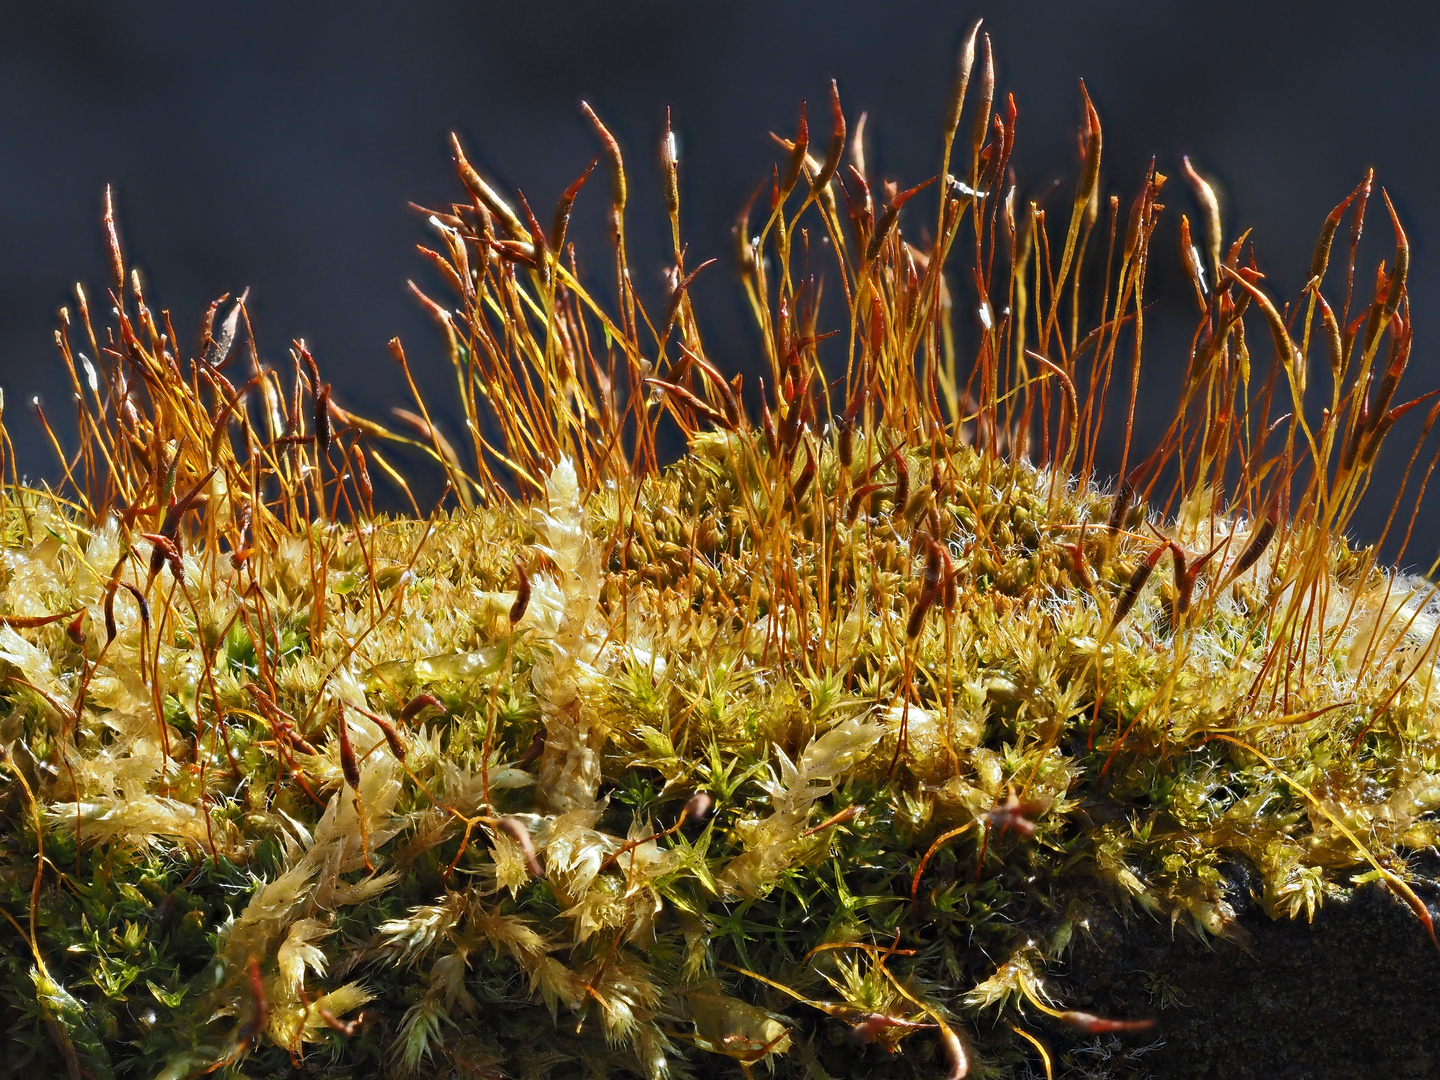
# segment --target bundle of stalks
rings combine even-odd
[[[990,42],[976,30],[963,45],[936,176],[906,189],[873,174],[834,83],[822,120],[802,114],[771,177],[734,226],[739,275],[760,331],[766,376],[749,388],[707,354],[692,306],[673,136],[659,153],[674,255],[663,306],[647,308],[630,285],[622,148],[588,107],[609,181],[614,297],[581,272],[566,226],[589,170],[562,194],[548,229],[454,151],[466,199],[427,216],[440,243],[422,251],[454,293],[425,303],[449,351],[464,437],[452,443],[422,398],[383,424],[344,410],[302,342],[278,365],[261,358],[244,296],[215,302],[191,356],[126,266],[108,197],[108,321],[80,289],[56,334],[77,402],[78,443],[52,434],[64,481],[26,487],[4,439],[0,619],[0,983],[7,1068],[74,1077],[319,1075],[724,1075],[764,1066],[790,1074],[937,1075],[1052,1067],[1051,1044],[1149,1025],[1065,1008],[1057,965],[1102,908],[1150,912],[1205,936],[1242,941],[1231,870],[1248,866],[1270,917],[1312,917],[1324,898],[1380,881],[1435,939],[1406,857],[1434,845],[1440,786],[1435,590],[1345,539],[1376,468],[1404,464],[1407,487],[1383,526],[1409,536],[1435,455],[1381,451],[1394,422],[1427,399],[1400,393],[1412,342],[1404,229],[1381,191],[1395,247],[1370,286],[1356,253],[1375,188],[1369,175],[1326,218],[1306,286],[1287,304],[1272,299],[1245,236],[1226,237],[1211,187],[1186,165],[1202,215],[1179,229],[1198,319],[1172,422],[1153,446],[1134,435],[1149,274],[1166,177],[1151,167],[1129,205],[1103,192],[1101,119],[1083,91],[1079,181],[1056,222],[1012,177],[1015,100],[996,101]],[[405,448],[428,455],[447,482],[441,506],[424,513],[396,464]],[[1117,482],[1109,491],[1098,448],[1123,430]],[[375,483],[391,484],[413,512],[377,513]],[[662,467],[662,448],[679,433],[686,452]]]

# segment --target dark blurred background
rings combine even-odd
[[[99,296],[109,281],[99,217],[105,183],[115,184],[122,238],[155,306],[169,309],[182,337],[195,333],[209,299],[247,287],[264,358],[281,361],[292,338],[305,338],[344,404],[376,416],[408,399],[385,345],[396,334],[442,398],[448,382],[438,337],[405,290],[406,277],[431,282],[412,246],[428,236],[406,201],[438,206],[460,196],[446,137],[456,130],[475,161],[509,189],[522,188],[542,216],[598,149],[576,103],[588,99],[620,138],[631,170],[631,261],[642,288],[657,296],[669,250],[654,162],[665,106],[672,106],[681,147],[682,215],[692,265],[716,255],[724,266],[698,278],[693,291],[712,354],[733,368],[747,368],[759,353],[729,262],[729,223],[777,155],[766,132],[791,133],[802,97],[821,124],[828,78],[837,76],[848,114],[868,110],[874,167],[908,187],[936,170],[940,118],[961,33],[981,14],[995,43],[999,90],[1015,92],[1021,113],[1015,171],[1031,197],[1062,181],[1051,203],[1069,205],[1079,115],[1077,78],[1084,77],[1105,124],[1103,188],[1128,203],[1152,154],[1172,179],[1154,286],[1161,304],[1148,323],[1147,417],[1170,416],[1194,318],[1173,242],[1179,210],[1197,216],[1178,169],[1183,152],[1221,182],[1227,233],[1253,226],[1256,253],[1276,298],[1295,297],[1323,217],[1372,164],[1395,200],[1414,245],[1410,282],[1417,342],[1407,388],[1440,386],[1433,346],[1440,321],[1440,272],[1432,239],[1439,235],[1440,71],[1433,59],[1440,13],[1430,6],[1232,3],[953,3],[610,0],[606,2],[262,4],[54,2],[6,5],[0,45],[0,382],[24,470],[37,477],[56,471],[28,404],[37,393],[62,417],[71,399],[52,345],[56,313],[78,279]],[[585,268],[609,287],[603,176],[581,195],[572,229]],[[1369,540],[1379,532],[1418,425],[1392,434],[1371,506],[1355,526]],[[1425,568],[1440,545],[1440,520],[1424,512],[1405,562]],[[1392,239],[1372,203],[1369,258],[1390,257]]]

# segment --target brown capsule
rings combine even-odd
[[[848,504],[846,518],[847,522],[853,522],[857,517],[859,508],[866,498],[885,487],[884,483],[872,482],[860,486],[854,491]]]
[[[1111,625],[1112,631],[1133,608],[1139,597],[1140,593],[1161,557],[1168,549],[1168,544],[1161,544],[1150,552],[1135,569],[1125,589],[1117,602]]]
[[[821,192],[829,183],[835,174],[843,156],[847,130],[845,118],[841,105],[836,81],[832,78],[830,86],[832,118],[832,136],[826,157],[812,182],[811,188],[812,194]]]
[[[327,459],[333,433],[329,405],[331,390],[331,385],[327,383],[317,391],[314,397],[313,420],[316,444],[321,460]]]
[[[853,465],[853,422],[849,416],[843,414],[836,418],[835,425],[837,433],[837,454],[842,465],[848,469]]]
[[[522,191],[517,189],[516,193],[528,230],[533,253],[532,265],[538,272],[543,282],[548,285],[553,271],[548,240]],[[412,286],[412,291],[420,291]]]
[[[172,540],[176,538],[178,526],[180,522],[218,470],[218,465],[210,469],[184,496],[177,500],[172,500],[166,510],[159,533]]]
[[[544,749],[546,740],[546,729],[542,726],[536,730],[527,749],[516,762],[515,767],[522,770],[526,768],[539,758]]]
[[[559,252],[563,251],[570,218],[574,203],[579,193],[599,159],[598,156],[593,159],[580,176],[566,188],[557,204],[553,217],[549,242],[552,250]]]
[[[874,221],[873,201],[868,184],[863,175],[855,166],[846,167],[850,176],[860,193],[858,202],[853,200],[846,186],[842,183],[842,192],[846,199],[848,211],[857,233],[862,241],[873,233]],[[859,146],[864,114],[857,125],[857,137],[852,146]]]
[[[943,582],[923,592],[912,610],[907,623],[907,636],[911,641],[918,637],[923,626],[926,615],[935,602],[943,587]]]
[[[682,343],[680,346],[683,356],[700,371],[720,399],[724,414],[720,423],[726,430],[735,431],[741,426],[742,414],[738,395],[742,377],[737,374],[734,383],[726,382],[722,375],[706,360],[691,350]]]
[[[983,20],[978,20],[974,25],[964,41],[958,54],[954,80],[942,130],[942,135],[948,143],[952,142],[957,131],[961,116],[975,57],[977,37]]]
[[[1315,294],[1321,313],[1326,335],[1329,363],[1333,380],[1337,385],[1344,379],[1345,369],[1344,345],[1338,321],[1329,305],[1317,290]]]
[[[1328,260],[1333,239],[1345,211],[1360,192],[1358,187],[1339,204],[1328,215],[1324,224],[1313,255],[1310,270],[1311,280],[1317,283],[1322,280],[1328,266]]]
[[[394,726],[379,717],[372,714],[370,717],[380,728],[384,737],[393,756],[401,762],[405,761],[407,750],[407,745]]]
[[[767,449],[771,458],[776,458],[779,454],[779,442],[772,414],[766,398],[764,381],[763,377],[759,379],[762,410],[762,425]]]
[[[1278,526],[1280,509],[1278,495],[1269,505],[1265,517],[1252,532],[1246,546],[1237,560],[1231,572],[1232,578],[1241,576],[1258,562],[1271,541]]]
[[[137,603],[143,626],[148,628],[150,621],[150,610],[149,605],[144,595],[139,588],[128,582],[123,582],[119,585],[129,591]]]
[[[670,110],[667,106],[666,114],[665,131],[661,143],[662,186],[666,207],[672,221],[677,218],[679,209],[678,170],[678,149],[671,123]]]
[[[687,389],[679,384],[655,378],[646,378],[642,380],[646,385],[664,391],[674,401],[678,401],[709,422],[723,428],[727,423],[725,414],[714,408]]]
[[[514,841],[520,848],[532,877],[542,878],[544,874],[529,830],[521,820],[512,816],[505,816],[496,821],[496,826]]]
[[[1127,515],[1134,497],[1134,489],[1127,479],[1121,483],[1113,499],[1110,517],[1107,523],[1107,530],[1112,534],[1116,533],[1122,526]]]
[[[934,181],[934,177],[898,194],[886,209],[882,212],[867,246],[865,261],[867,265],[874,262],[884,242],[897,221],[899,212],[912,197]]]
[[[1382,442],[1395,422],[1407,412],[1440,392],[1439,388],[1411,401],[1395,407],[1387,412],[1376,426],[1360,456],[1361,466],[1368,466],[1373,460]],[[1440,403],[1436,404],[1428,415],[1417,443],[1426,438],[1440,411]]]
[[[112,272],[117,296],[123,296],[125,279],[123,258],[119,241],[115,218],[112,189],[107,183],[105,195],[104,225],[107,236]]]
[[[182,554],[176,542],[168,537],[159,534],[141,533],[141,537],[151,542],[153,546],[150,564],[150,574],[152,578],[159,573],[160,568],[168,564],[175,581],[183,587],[186,581]]]
[[[594,127],[600,139],[610,166],[612,188],[611,209],[611,241],[618,245],[623,234],[623,215],[627,200],[627,185],[622,156],[618,142],[587,103],[582,100],[579,105]]]
[[[1403,319],[1397,314],[1392,321],[1392,344],[1386,368],[1382,376],[1373,401],[1369,405],[1368,427],[1372,429],[1378,426],[1389,409],[1391,401],[1409,361],[1411,350],[1412,322]]]
[[[373,502],[373,487],[363,451],[359,444],[355,443],[352,448],[352,453],[355,465],[353,474],[357,487],[368,508]]]
[[[117,633],[117,627],[113,607],[117,586],[113,581],[105,593],[104,602],[104,618],[107,635],[106,642],[107,646],[115,637]]]
[[[477,202],[491,215],[500,218],[512,235],[518,237],[525,235],[526,230],[512,209],[478,174],[466,158],[456,136],[451,133],[452,147],[462,182]]]
[[[1052,1014],[1060,1021],[1087,1034],[1105,1034],[1142,1031],[1152,1028],[1155,1022],[1149,1019],[1131,1020],[1118,1020],[1105,1018],[1079,1010],[1065,1010]]]
[[[527,610],[531,594],[531,585],[529,576],[523,564],[517,558],[515,566],[517,577],[517,585],[516,598],[509,612],[509,620],[512,626],[519,623]]]
[[[680,821],[703,821],[708,815],[713,806],[713,797],[707,792],[700,791],[694,794],[687,802],[681,812]]]
[[[908,469],[901,449],[897,447],[893,454],[895,473],[894,498],[892,513],[903,514],[909,500],[909,485],[910,481]]]
[[[50,615],[40,616],[26,616],[6,615],[0,616],[0,626],[4,626],[19,629],[31,629],[48,625],[75,614],[75,609]],[[84,614],[82,608],[73,625],[77,627]]]
[[[1187,563],[1184,550],[1177,544],[1172,541],[1168,545],[1172,555],[1176,596],[1175,604],[1176,612],[1182,615],[1187,612],[1192,602],[1194,586],[1203,568],[1221,549],[1223,545],[1215,547],[1192,563]]]
[[[1180,218],[1180,242],[1182,258],[1188,271],[1200,310],[1205,311],[1207,289],[1204,278],[1204,271],[1199,254],[1192,240],[1188,218],[1183,213]]]
[[[990,125],[990,114],[994,99],[995,77],[992,46],[987,33],[983,36],[984,44],[984,57],[980,85],[980,95],[972,124],[972,155],[978,157]]]
[[[1087,213],[1092,205],[1098,214],[1097,197],[1103,138],[1099,117],[1082,79],[1080,85],[1085,111],[1085,140],[1083,170],[1075,198],[1075,206],[1084,208]]]
[[[337,722],[340,764],[346,782],[358,794],[361,777],[358,764],[348,732],[348,725],[342,704],[337,711]]]
[[[787,170],[780,184],[780,198],[782,202],[790,194],[797,182],[803,168],[808,150],[808,125],[806,115],[805,102],[801,101],[800,116],[796,136]]]
[[[432,707],[444,710],[444,705],[434,694],[422,693],[412,698],[403,708],[401,714],[401,720],[407,723],[412,723],[422,710],[428,707]]]
[[[1382,195],[1391,219],[1396,238],[1394,269],[1390,275],[1384,305],[1384,310],[1387,316],[1394,316],[1399,309],[1407,277],[1410,258],[1410,244],[1387,193],[1382,187]]]
[[[78,645],[83,645],[86,640],[86,636],[83,625],[86,612],[83,610],[67,625],[66,632],[71,641]]]
[[[756,253],[751,244],[749,229],[750,214],[754,203],[764,187],[764,183],[754,189],[737,216],[731,228],[733,251],[737,267],[742,277],[748,278],[753,275],[756,267]]]
[[[1182,158],[1182,165],[1203,213],[1205,232],[1209,254],[1212,262],[1212,283],[1218,284],[1222,238],[1222,231],[1219,204],[1214,189],[1194,168],[1187,156]]]

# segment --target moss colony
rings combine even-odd
[[[1343,539],[1393,422],[1411,344],[1404,232],[1371,280],[1355,267],[1369,178],[1325,222],[1309,282],[1288,306],[1269,299],[1244,238],[1227,241],[1209,185],[1191,173],[1202,224],[1179,223],[1199,318],[1172,425],[1155,446],[1132,439],[1147,277],[1165,177],[1151,170],[1129,207],[1101,193],[1101,123],[1086,98],[1079,184],[1060,216],[1019,198],[1009,172],[1015,104],[995,105],[989,40],[970,35],[948,109],[936,215],[902,230],[907,191],[873,176],[835,93],[817,139],[802,119],[772,179],[736,226],[740,272],[763,337],[767,376],[755,391],[719,374],[697,334],[681,237],[674,139],[660,153],[675,258],[663,307],[647,311],[628,284],[622,151],[591,113],[609,168],[616,299],[602,304],[583,282],[564,235],[578,180],[546,229],[457,158],[468,201],[430,215],[453,300],[429,304],[455,367],[465,440],[449,442],[420,400],[389,428],[343,411],[302,344],[278,367],[258,357],[242,300],[214,306],[193,359],[126,269],[110,213],[111,299],[63,312],[58,338],[82,411],[59,489],[4,487],[0,711],[0,990],[4,1070],[35,1076],[645,1076],[1081,1076],[1080,1048],[1102,1037],[1139,1062],[1166,990],[1102,1017],[1069,1000],[1059,966],[1114,911],[1245,946],[1231,881],[1241,865],[1271,919],[1310,919],[1325,899],[1376,881],[1422,941],[1434,931],[1406,858],[1434,844],[1440,795],[1433,589]],[[441,509],[395,517],[374,512],[372,477],[407,495],[396,446],[428,454],[449,482]],[[1125,434],[1120,483],[1107,488],[1095,462],[1101,427]],[[1385,528],[1406,529],[1429,469],[1415,449],[1407,497]],[[679,429],[689,450],[661,469],[656,447]]]

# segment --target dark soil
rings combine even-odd
[[[1416,916],[1382,884],[1361,887],[1346,900],[1326,902],[1313,921],[1269,920],[1243,892],[1235,898],[1248,947],[1224,941],[1201,942],[1193,934],[1142,915],[1106,923],[1074,950],[1068,972],[1055,971],[1067,1005],[1106,1016],[1154,1016],[1157,1026],[1148,1032],[1080,1041],[1072,1031],[1049,1032],[1058,1077],[1213,1078],[1228,1080],[1318,1080],[1332,1078],[1419,1080],[1440,1076],[1440,958]],[[1414,889],[1440,919],[1440,886],[1418,881]]]

